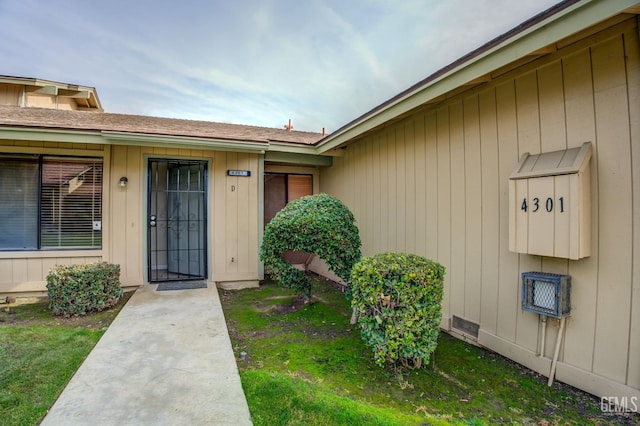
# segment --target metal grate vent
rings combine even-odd
[[[570,275],[565,275],[537,272],[527,272],[522,274],[522,309],[531,312],[558,318],[569,316],[571,307],[570,300],[571,279]]]

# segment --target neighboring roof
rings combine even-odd
[[[74,98],[80,109],[85,109],[95,111],[103,111],[102,107],[95,88],[87,86],[76,85],[52,81],[33,78],[6,76],[0,76],[0,84],[10,84],[24,86],[30,92],[48,95]]]
[[[151,135],[250,142],[264,143],[275,142],[282,142],[306,145],[312,145],[323,137],[321,133],[290,131],[281,129],[223,123],[122,114],[104,113],[33,108],[23,108],[8,106],[0,106],[0,127],[25,128],[39,128],[63,130],[75,130],[105,132],[113,132],[140,135]]]
[[[636,14],[640,13],[640,2],[636,0],[565,0],[533,17],[506,33],[494,39],[431,75],[328,135],[316,144],[316,153],[320,154],[325,153],[392,121],[396,120],[425,105],[440,102],[452,95],[490,81],[497,76],[495,72],[507,68],[505,72],[519,65],[556,51],[558,42],[606,20],[624,13]]]

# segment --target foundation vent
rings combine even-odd
[[[465,334],[473,337],[477,339],[479,330],[479,324],[470,321],[453,315],[452,318],[452,328]]]

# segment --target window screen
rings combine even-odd
[[[102,231],[102,176],[103,168],[101,159],[58,158],[42,156],[31,158],[14,158],[0,157],[0,250],[75,249],[100,248]]]

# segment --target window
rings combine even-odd
[[[264,182],[264,222],[265,226],[287,203],[295,199],[307,195],[313,194],[312,179],[312,175],[291,174],[279,173],[265,173]]]
[[[102,179],[103,171],[102,158],[75,158],[40,156],[30,157],[0,157],[0,250],[78,249],[100,248],[102,241]]]

